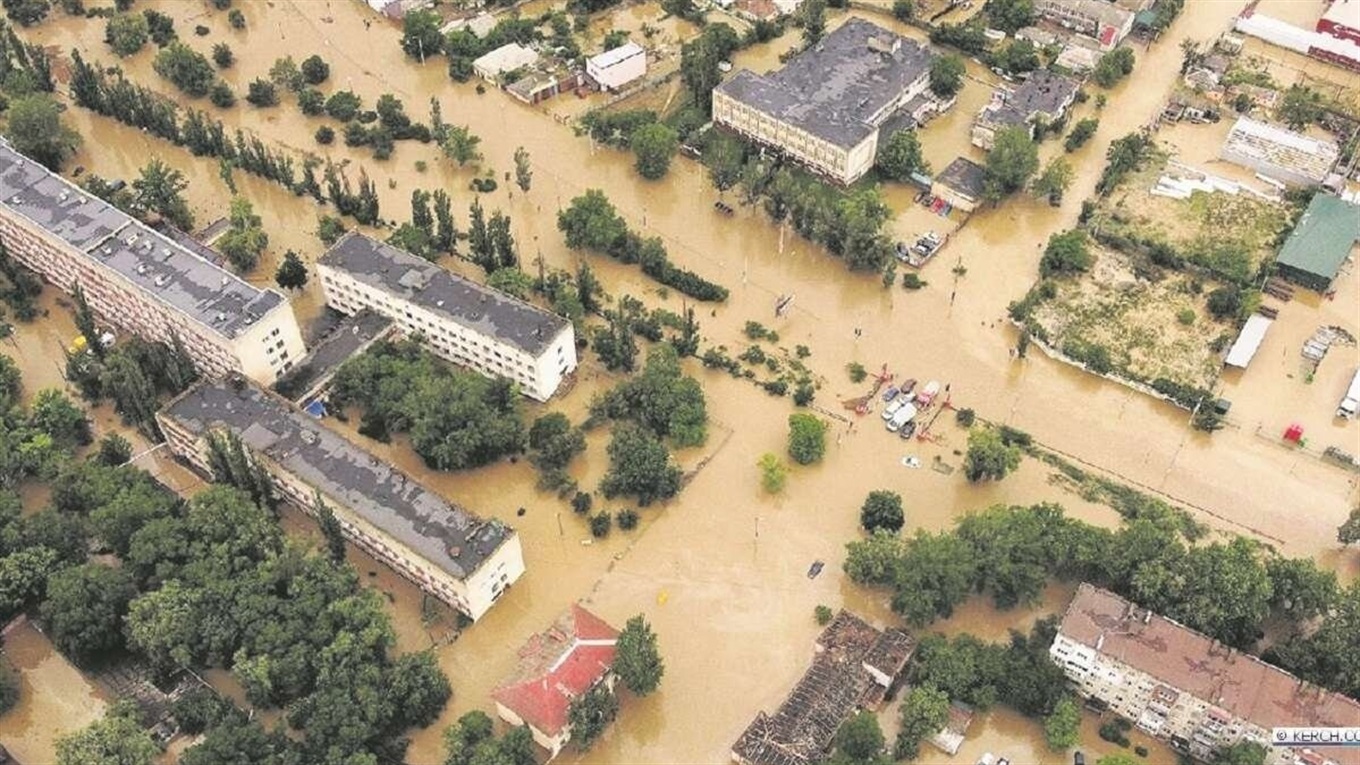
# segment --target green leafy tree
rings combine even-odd
[[[262,226],[262,221],[253,211],[253,207],[247,199],[238,196],[231,200],[228,229],[219,242],[219,248],[237,271],[245,273],[253,270],[258,263],[260,256],[268,245],[269,239]]]
[[[664,674],[665,666],[658,650],[656,636],[643,616],[638,615],[629,619],[617,640],[613,669],[625,687],[638,696],[645,696],[656,690]]]
[[[533,279],[517,267],[498,268],[489,274],[487,280],[487,285],[502,292],[526,300],[533,288]]]
[[[275,84],[261,78],[257,78],[248,84],[246,101],[257,107],[266,108],[278,105],[279,101]]]
[[[1042,66],[1037,50],[1031,41],[1017,39],[1012,41],[993,54],[992,59],[992,65],[1012,74],[1021,74],[1034,71]]]
[[[1286,90],[1277,109],[1277,116],[1294,130],[1300,130],[1321,120],[1326,110],[1320,94],[1305,85],[1294,84]]]
[[[565,469],[575,457],[586,450],[585,434],[578,428],[573,427],[566,415],[556,412],[552,412],[537,418],[530,428],[528,436],[531,463],[544,474],[551,474]]]
[[[904,518],[901,495],[895,492],[883,490],[877,490],[869,493],[861,508],[860,517],[861,526],[871,534],[881,529],[894,533],[900,530],[904,524]]]
[[[989,200],[996,202],[1025,187],[1029,179],[1037,170],[1039,165],[1037,147],[1025,126],[1014,126],[999,131],[995,137],[993,147],[988,153],[985,165],[985,194]]]
[[[16,706],[20,698],[22,683],[20,676],[6,657],[0,657],[0,716]]]
[[[21,26],[26,27],[36,25],[45,19],[51,8],[50,0],[4,0],[3,5],[8,18]]]
[[[680,68],[682,80],[690,91],[694,103],[698,105],[707,113],[711,110],[711,92],[721,81],[722,74],[720,68],[721,63],[739,47],[740,41],[734,30],[726,24],[707,24],[703,33],[682,45]]]
[[[966,68],[964,60],[956,54],[947,54],[935,58],[932,62],[929,74],[929,87],[933,93],[942,98],[952,97],[962,89]]]
[[[357,117],[362,106],[361,98],[352,91],[347,90],[334,92],[326,101],[325,110],[327,115],[342,122],[349,122]]]
[[[1075,700],[1070,696],[1064,696],[1057,704],[1049,715],[1044,718],[1044,731],[1047,744],[1053,751],[1062,751],[1070,748],[1077,743],[1080,729],[1081,717],[1080,710]]]
[[[761,473],[761,485],[767,493],[776,494],[782,491],[786,482],[787,470],[781,459],[773,453],[764,453],[757,463]]]
[[[896,549],[882,540],[860,554],[861,576],[879,576],[878,583],[893,584],[895,592],[890,605],[912,626],[925,627],[937,618],[947,618],[953,614],[954,608],[965,600],[973,591],[978,572],[973,551],[968,543],[957,534],[933,534],[918,530],[915,537]],[[888,557],[895,549],[900,551],[894,559]],[[876,540],[887,532],[879,532],[870,541]]]
[[[92,439],[90,424],[83,410],[72,402],[64,393],[57,389],[47,388],[38,392],[31,406],[30,421],[34,427],[51,437],[58,446],[66,451],[90,443]]]
[[[131,702],[119,702],[110,708],[101,719],[78,731],[58,739],[56,746],[56,765],[152,765],[162,753],[138,718],[139,712]]]
[[[915,131],[905,129],[894,132],[885,144],[880,147],[876,162],[879,169],[887,178],[901,182],[908,182],[912,173],[929,172],[929,167],[923,158],[920,145]]]
[[[288,290],[301,289],[307,284],[309,278],[307,268],[296,252],[290,249],[286,251],[283,259],[275,274],[275,281],[280,288]]]
[[[306,82],[295,60],[290,55],[276,59],[269,69],[268,76],[269,82],[279,88],[295,92],[300,91]]]
[[[234,63],[235,59],[234,54],[228,44],[224,43],[217,43],[211,48],[212,59],[218,68],[223,69],[230,68]]]
[[[678,133],[665,123],[655,122],[637,129],[631,136],[629,142],[636,156],[635,168],[642,177],[651,180],[656,180],[665,176],[679,144]]]
[[[134,202],[136,209],[155,213],[183,231],[193,230],[194,217],[183,195],[189,184],[181,172],[165,163],[158,157],[154,157],[140,169],[138,178],[130,184],[135,193]]]
[[[983,7],[990,25],[994,28],[1013,34],[1019,29],[1033,24],[1036,18],[1033,0],[987,0]]]
[[[948,722],[950,703],[947,695],[932,686],[915,686],[903,700],[900,709],[900,726],[894,749],[894,756],[898,759],[914,760],[919,756],[921,742],[941,731]]]
[[[467,126],[459,126],[449,125],[440,143],[444,155],[455,161],[461,167],[471,162],[477,162],[483,157],[477,147],[480,143],[480,137],[473,134]]]
[[[1092,77],[1101,87],[1110,88],[1129,75],[1133,70],[1135,62],[1135,56],[1131,48],[1124,46],[1110,51],[1103,55],[1097,63],[1092,73]]]
[[[847,543],[847,555],[843,568],[852,581],[858,584],[878,586],[893,584],[896,575],[896,570],[905,551],[905,543],[895,534],[885,531],[879,531],[871,534],[868,538]]]
[[[318,55],[314,54],[303,60],[300,69],[301,74],[305,83],[312,86],[319,85],[326,81],[330,75],[330,66]]]
[[[117,56],[124,57],[132,55],[140,51],[149,39],[149,30],[146,18],[140,14],[131,13],[115,14],[108,20],[105,30],[105,41]]]
[[[802,22],[803,30],[803,38],[805,46],[809,48],[820,42],[825,33],[826,25],[825,14],[826,0],[805,0],[799,7],[799,16]]]
[[[670,438],[675,445],[684,447],[701,445],[706,439],[707,408],[702,389],[697,380],[684,373],[675,350],[670,345],[659,345],[650,350],[641,374],[620,384],[591,405],[592,414],[619,420],[632,420],[642,425],[659,438]]]
[[[521,192],[527,193],[531,187],[533,173],[529,154],[522,145],[516,148],[514,155],[515,175],[516,185],[520,188]]]
[[[80,143],[80,135],[63,122],[59,106],[49,95],[35,93],[12,100],[9,105],[4,133],[16,150],[54,171],[59,170],[66,160],[72,156]]]
[[[1090,251],[1087,235],[1081,229],[1074,229],[1050,236],[1049,241],[1040,260],[1040,274],[1044,277],[1070,275],[1088,271],[1094,262],[1094,257]]]
[[[610,463],[608,471],[600,484],[600,489],[607,498],[626,495],[636,496],[640,506],[645,506],[654,501],[668,499],[679,492],[681,474],[662,442],[648,430],[628,422],[616,424],[607,452]]]
[[[1077,123],[1069,133],[1064,142],[1064,150],[1069,153],[1075,151],[1088,142],[1098,128],[1099,122],[1098,118],[1085,118]]]
[[[740,140],[725,134],[718,133],[710,136],[703,149],[702,159],[716,188],[721,192],[734,187],[739,179],[744,160],[744,148]]]
[[[914,16],[915,11],[915,7],[912,0],[894,0],[892,7],[892,14],[898,21],[907,22]]]
[[[985,429],[973,429],[969,435],[964,464],[965,475],[969,481],[974,482],[989,480],[1000,480],[1019,465],[1021,454],[1019,447],[1006,444],[995,430]]]
[[[1335,573],[1319,568],[1315,562],[1306,558],[1289,559],[1272,556],[1266,561],[1266,569],[1271,583],[1272,607],[1275,612],[1288,616],[1293,623],[1298,624],[1314,618],[1322,614],[1336,602],[1339,590]]]
[[[423,62],[428,57],[438,55],[443,49],[444,38],[440,30],[443,22],[439,14],[431,10],[417,10],[403,15],[403,33],[401,43],[402,49],[408,57],[415,58]]]
[[[1031,191],[1036,197],[1054,200],[1060,200],[1074,179],[1074,172],[1070,164],[1063,157],[1059,156],[1049,161],[1042,172],[1034,181],[1031,186]]]
[[[825,453],[825,437],[828,426],[824,421],[813,415],[799,412],[789,415],[789,431],[788,452],[791,458],[799,464],[806,465],[820,461]]]
[[[96,459],[101,464],[112,467],[121,465],[129,461],[132,456],[132,445],[126,438],[117,433],[109,433],[100,440]]]
[[[1214,755],[1211,761],[1211,765],[1264,765],[1268,752],[1265,746],[1252,741],[1245,740],[1220,748]]]
[[[54,644],[76,663],[82,664],[122,646],[121,624],[129,602],[136,593],[134,584],[126,571],[98,564],[90,563],[57,572],[48,580],[47,595],[39,611]]]
[[[598,684],[585,693],[573,700],[568,710],[568,719],[573,741],[578,749],[583,750],[588,749],[604,730],[615,718],[618,712],[618,700],[608,687],[602,684]]]
[[[837,732],[833,743],[835,751],[830,762],[835,765],[879,764],[884,762],[882,756],[885,740],[876,717],[871,713],[862,711],[855,714],[843,722]]]
[[[1096,761],[1096,765],[1142,765],[1142,761],[1126,753],[1118,752],[1101,757]]]
[[[201,97],[206,95],[218,78],[213,67],[206,57],[181,42],[174,42],[158,51],[153,63],[153,68],[156,73],[168,80],[189,97]]]
[[[1360,541],[1360,505],[1352,509],[1346,520],[1342,525],[1338,527],[1337,536],[1338,542],[1343,545],[1348,545]]]

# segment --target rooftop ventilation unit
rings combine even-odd
[[[135,244],[138,239],[138,234],[134,232],[129,235],[126,240],[126,244],[130,246]]]
[[[214,318],[214,323],[222,323],[226,321],[227,317],[226,313],[222,312],[218,312]]]
[[[157,287],[163,287],[167,285],[170,281],[171,277],[167,274],[161,274],[155,278],[154,282]]]
[[[140,275],[144,275],[150,270],[148,265],[144,263],[137,265],[136,271]]]

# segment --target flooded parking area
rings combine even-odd
[[[1093,189],[1110,141],[1143,126],[1158,112],[1180,69],[1179,38],[1205,39],[1227,29],[1235,4],[1190,2],[1166,40],[1138,49],[1135,76],[1111,91],[1095,139],[1070,156],[1077,177],[1060,207],[1024,196],[977,210],[921,275],[931,284],[921,291],[885,290],[876,275],[861,276],[754,207],[721,217],[710,208],[719,196],[698,164],[678,158],[663,183],[637,178],[630,154],[593,146],[556,118],[585,107],[571,94],[530,109],[501,93],[450,82],[439,59],[420,65],[401,54],[398,30],[349,0],[242,4],[248,29],[234,33],[208,4],[154,0],[143,5],[172,14],[182,30],[203,23],[212,34],[185,41],[205,53],[214,41],[229,40],[240,62],[223,75],[239,91],[281,55],[322,55],[332,66],[329,89],[352,88],[369,104],[390,91],[421,121],[434,97],[450,124],[466,125],[481,138],[482,167],[458,167],[432,147],[403,141],[389,160],[377,162],[362,149],[317,146],[311,136],[324,119],[303,117],[291,102],[270,110],[241,105],[218,116],[299,154],[318,153],[375,178],[385,220],[404,221],[412,189],[447,189],[462,226],[474,175],[508,170],[519,145],[530,153],[535,178],[528,194],[506,184],[481,204],[510,214],[523,260],[571,270],[586,258],[612,293],[681,311],[681,296],[663,292],[633,268],[564,248],[554,213],[587,188],[602,188],[633,228],[663,238],[675,262],[731,289],[729,301],[699,310],[703,344],[744,348],[743,324],[755,319],[778,331],[782,346],[807,345],[807,365],[823,380],[815,404],[833,426],[823,464],[793,469],[782,495],[763,492],[754,462],[763,452],[784,453],[789,404],[743,381],[687,363],[705,387],[711,419],[709,444],[679,455],[687,469],[703,465],[676,501],[643,510],[640,528],[595,541],[566,504],[534,488],[534,470],[522,460],[455,475],[427,470],[402,440],[367,446],[473,512],[511,522],[522,536],[527,573],[482,621],[462,632],[406,582],[354,549],[348,555],[363,581],[386,592],[402,649],[434,648],[456,691],[442,719],[414,736],[408,759],[418,765],[442,761],[441,728],[471,709],[491,710],[489,694],[515,667],[514,649],[578,598],[614,625],[643,612],[658,632],[668,671],[659,693],[624,701],[620,719],[589,752],[563,754],[568,763],[719,762],[756,711],[774,709],[811,660],[815,606],[845,607],[881,625],[895,623],[882,594],[859,588],[843,577],[844,542],[858,537],[858,507],[869,490],[891,489],[904,496],[907,530],[947,528],[965,512],[999,503],[1061,502],[1074,517],[1109,527],[1119,523],[1115,512],[1054,487],[1048,467],[1030,460],[1002,483],[974,486],[931,465],[959,466],[966,436],[947,413],[935,426],[936,442],[903,441],[884,431],[877,417],[856,418],[839,403],[865,394],[843,371],[848,362],[951,385],[952,403],[1032,433],[1039,442],[1105,473],[1181,503],[1214,529],[1255,535],[1290,555],[1309,555],[1349,576],[1357,570],[1356,554],[1338,550],[1334,531],[1357,498],[1356,477],[1260,435],[1298,418],[1318,442],[1360,448],[1360,429],[1331,419],[1327,405],[1345,369],[1360,363],[1356,348],[1337,349],[1309,383],[1296,375],[1298,346],[1318,324],[1337,324],[1360,334],[1360,288],[1351,272],[1331,300],[1301,294],[1285,308],[1250,370],[1221,379],[1233,404],[1232,427],[1211,436],[1190,431],[1184,411],[1037,354],[1017,361],[1005,307],[1033,284],[1040,247],[1050,234],[1074,226],[1082,201]],[[129,178],[153,155],[184,171],[200,227],[224,215],[230,194],[215,163],[73,106],[67,119],[87,138],[74,164],[108,177]],[[324,248],[315,236],[317,204],[239,172],[234,182],[264,220],[271,246],[250,281],[267,285],[285,250],[314,262]],[[1071,761],[1044,748],[1040,725],[999,708],[976,720],[962,751],[948,762],[971,763],[988,750],[1019,763]],[[926,157],[938,171],[956,156],[983,157],[969,142],[968,125],[991,93],[994,78],[973,63],[958,105],[921,131]],[[20,330],[3,353],[18,356],[29,388],[62,384],[58,353],[75,331],[49,288],[50,317]],[[1037,608],[999,614],[985,601],[971,601],[937,629],[996,639],[1064,606],[1072,588],[1054,585]],[[102,23],[56,15],[24,36],[110,64]],[[75,718],[35,709],[27,719],[78,726],[99,711],[91,690],[68,678],[49,649],[28,673],[69,691],[46,703],[78,705]],[[616,381],[588,356],[574,390],[531,413],[554,410],[582,420],[593,396]],[[913,204],[913,188],[885,188],[896,239],[952,224]],[[1180,127],[1162,133],[1185,157],[1210,162],[1223,138],[1220,129]],[[604,473],[606,432],[599,430],[571,471],[588,488]],[[734,65],[768,70],[797,38],[795,29],[776,43],[741,51]],[[118,62],[134,80],[168,92],[145,52]],[[315,280],[291,299],[301,321],[316,317],[322,303]],[[150,457],[178,488],[191,492],[199,480],[167,460]],[[15,712],[0,721],[0,740],[26,740]],[[1104,752],[1090,717],[1081,736],[1087,754]],[[311,521],[289,512],[284,524],[297,535],[311,533]],[[25,761],[42,762],[50,750],[11,748]],[[795,294],[791,311],[775,318],[775,298]],[[1041,145],[1042,160],[1063,153],[1057,141]],[[42,636],[18,634],[18,646],[43,644]],[[231,689],[226,673],[209,674],[216,687]],[[650,5],[633,22],[656,17]],[[1088,103],[1075,118],[1098,114]]]

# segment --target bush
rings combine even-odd
[[[603,511],[591,516],[589,521],[590,531],[593,537],[598,539],[603,538],[608,536],[612,527],[612,518],[607,511]]]
[[[1190,308],[1184,308],[1177,312],[1177,320],[1181,325],[1189,326],[1194,324],[1196,317],[1196,312]]]
[[[847,372],[852,383],[861,383],[867,378],[867,372],[863,365],[857,362],[852,362],[846,365]]]
[[[1239,290],[1229,287],[1222,287],[1211,292],[1207,298],[1207,308],[1215,319],[1222,320],[1237,316],[1242,306],[1241,294]]]
[[[583,515],[587,514],[592,509],[593,503],[593,498],[592,493],[577,491],[571,501],[571,507],[576,514]]]
[[[796,462],[803,465],[811,464],[821,460],[825,452],[825,437],[828,427],[827,423],[813,415],[804,413],[790,414],[788,421],[789,425],[788,452],[791,458]]]
[[[902,285],[905,290],[918,290],[926,286],[929,282],[923,281],[915,271],[907,271],[902,278]]]
[[[212,88],[209,93],[210,102],[215,106],[222,108],[230,108],[234,106],[236,102],[236,97],[230,86],[223,81],[219,80]]]
[[[246,101],[257,107],[269,107],[276,106],[279,102],[275,85],[267,80],[257,78],[248,85]]]
[[[895,492],[880,490],[870,492],[862,506],[860,516],[861,527],[871,534],[881,529],[893,533],[899,532],[905,522],[901,496]]]
[[[333,128],[327,125],[323,125],[317,129],[314,135],[316,142],[322,145],[329,145],[333,143],[335,136],[335,132]]]
[[[802,379],[796,385],[793,396],[794,405],[801,407],[807,406],[814,400],[816,393],[814,385],[808,379]]]
[[[625,531],[634,529],[638,525],[639,519],[638,513],[632,509],[622,509],[617,511],[615,516],[618,527]]]
[[[814,618],[819,626],[825,626],[830,623],[834,616],[832,609],[827,606],[818,604],[814,610]]]
[[[965,428],[971,427],[975,421],[975,413],[973,409],[969,408],[963,408],[956,411],[956,422],[961,426]]]

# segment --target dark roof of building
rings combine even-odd
[[[1083,582],[1065,613],[1059,633],[1173,687],[1207,702],[1232,715],[1268,729],[1274,726],[1360,726],[1360,704],[1342,695],[1311,686],[1292,675],[1249,654],[1238,652],[1174,621],[1142,609],[1112,593]]]
[[[454,578],[466,579],[515,532],[496,519],[484,520],[442,498],[384,460],[328,428],[275,395],[252,384],[235,381],[211,381],[197,385],[166,406],[161,415],[174,420],[197,436],[220,428],[236,434],[253,452],[261,453],[334,502],[341,503],[423,559],[449,572]]]
[[[218,334],[232,339],[248,330],[250,324],[287,302],[279,292],[259,289],[82,189],[14,150],[8,142],[0,138],[0,207],[31,222],[85,255],[122,275],[144,293],[193,319]]]
[[[318,339],[310,343],[308,352],[293,369],[273,385],[274,390],[300,404],[310,393],[326,383],[342,363],[360,353],[372,343],[387,334],[393,326],[392,319],[366,309],[351,316],[342,316]],[[328,311],[332,316],[338,312]]]
[[[535,357],[547,349],[556,337],[571,325],[567,319],[496,290],[467,279],[405,251],[352,231],[329,249],[318,262],[345,273],[359,281],[449,318],[473,331],[512,344]]]
[[[1341,266],[1360,237],[1360,207],[1333,195],[1320,193],[1315,195],[1291,234],[1279,252],[1277,263],[1331,280],[1337,275]]]
[[[1046,70],[1036,70],[1024,82],[1014,89],[1000,88],[992,103],[981,111],[980,120],[990,125],[1021,125],[1040,114],[1057,115],[1074,97],[1080,85],[1077,81]]]
[[[951,189],[971,198],[979,199],[983,196],[985,189],[985,169],[980,165],[964,157],[958,157],[940,173],[935,177],[935,181],[947,186]]]
[[[867,671],[866,664],[881,669],[896,667],[888,675],[894,678],[910,657],[915,645],[910,636],[899,630],[880,631],[852,614],[841,610],[816,641],[817,652],[811,666],[772,716],[760,711],[732,748],[734,757],[751,765],[806,765],[822,760],[840,726],[867,698],[876,698],[883,690]]]
[[[719,86],[718,90],[740,102],[838,146],[850,149],[878,129],[868,121],[902,94],[907,87],[928,73],[933,56],[924,46],[862,19],[851,18],[813,47],[795,56],[780,70],[763,76],[744,69]]]

